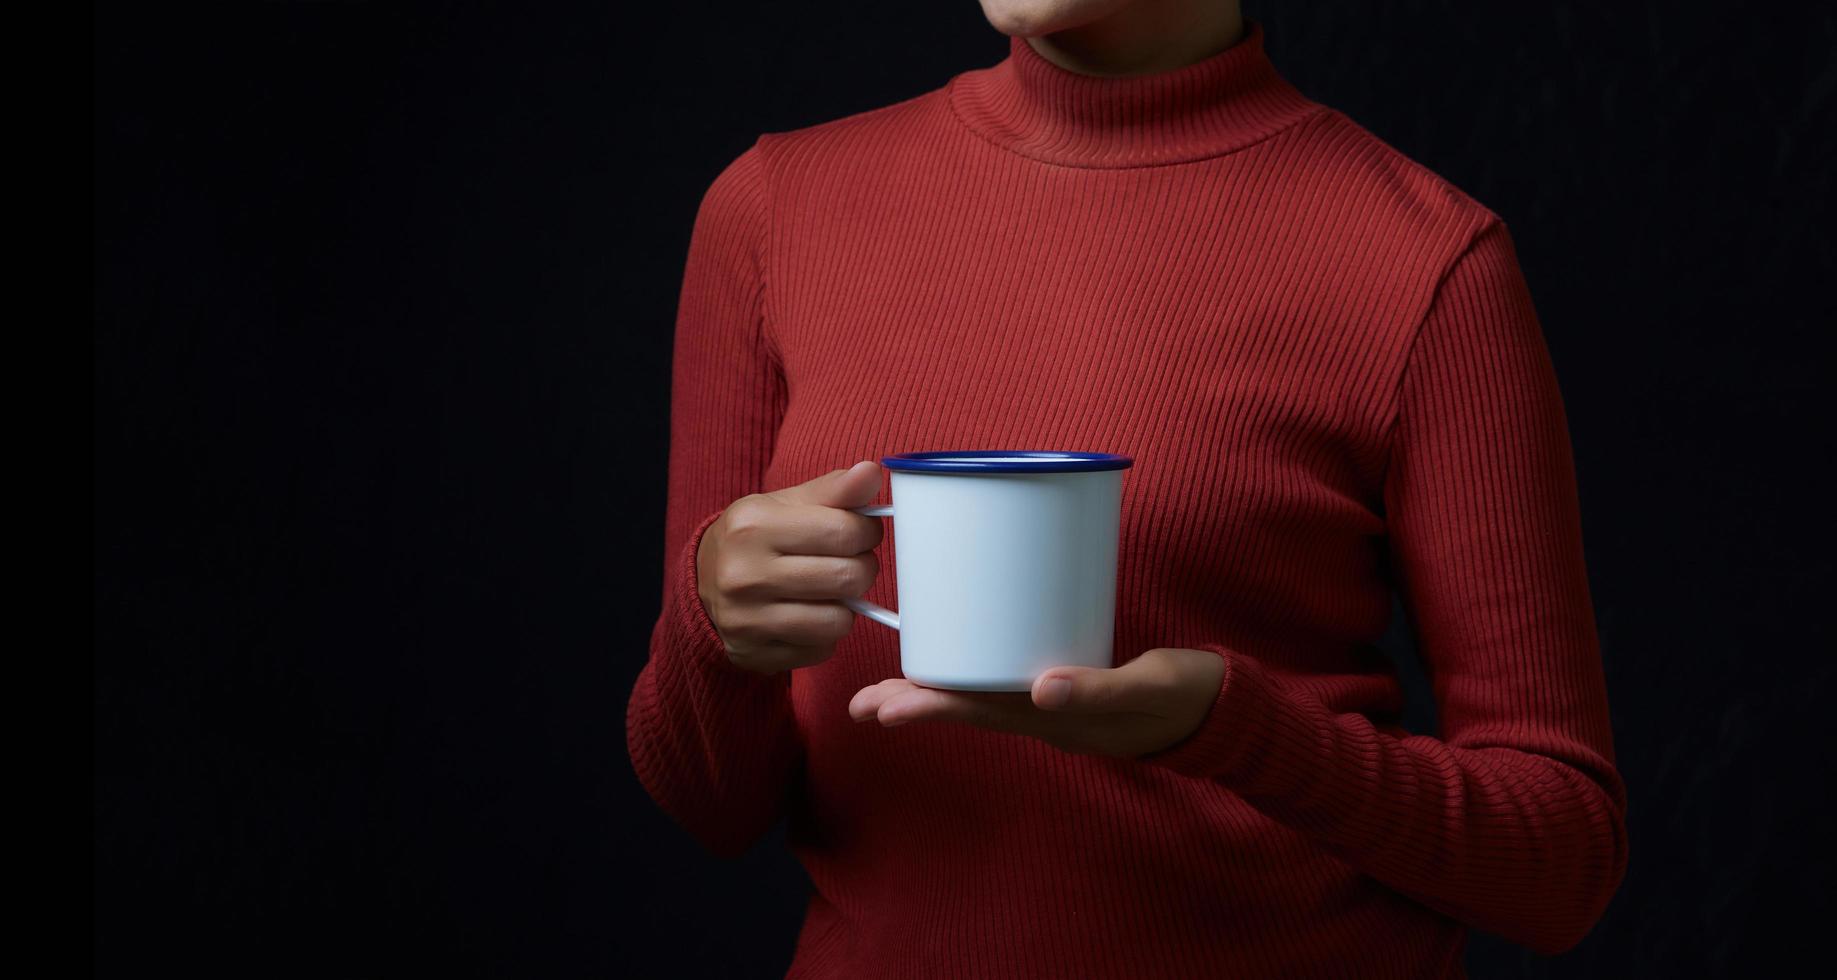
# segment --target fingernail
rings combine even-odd
[[[1053,678],[1048,680],[1041,685],[1038,697],[1038,705],[1045,708],[1057,708],[1062,707],[1069,702],[1072,686],[1070,681],[1064,678]]]

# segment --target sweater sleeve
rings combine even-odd
[[[626,726],[628,752],[638,777],[657,804],[718,855],[737,856],[775,821],[801,751],[790,704],[789,673],[761,675],[734,667],[699,595],[696,559],[702,535],[735,499],[760,490],[787,397],[780,363],[765,329],[765,248],[770,206],[757,142],[720,172],[703,195],[691,232],[674,334],[661,611],[651,633],[648,658],[628,699]]]
[[[1350,865],[1446,915],[1548,954],[1571,948],[1594,926],[1627,867],[1626,793],[1614,761],[1605,684],[1584,562],[1577,491],[1565,413],[1545,341],[1507,229],[1494,217],[1447,273],[1417,333],[1400,381],[1383,493],[1393,567],[1438,707],[1439,738],[1380,730],[1363,714],[1335,712],[1246,655],[1212,644],[1227,664],[1220,690],[1200,728],[1180,744],[1143,758],[1190,776],[1215,779],[1272,818],[1303,832]]]

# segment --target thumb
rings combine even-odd
[[[1169,664],[1150,651],[1116,668],[1058,667],[1042,673],[1032,686],[1032,700],[1037,707],[1047,710],[1073,713],[1158,712],[1175,678]]]
[[[832,470],[808,481],[773,492],[772,496],[787,503],[846,508],[864,506],[872,503],[882,483],[881,466],[875,460],[860,460],[848,468]]]

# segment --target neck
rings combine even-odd
[[[1240,41],[1244,31],[1240,5],[1234,0],[1136,0],[1107,17],[1082,25],[1023,39],[1044,59],[1065,70],[1100,77],[1122,77],[1167,71],[1200,61]]]
[[[948,100],[958,118],[987,141],[1036,160],[1072,167],[1101,168],[1147,166],[1186,162],[1224,154],[1253,144],[1322,109],[1283,80],[1263,50],[1261,24],[1245,18],[1239,40],[1204,57],[1172,69],[1125,76],[1099,76],[1069,70],[1048,59],[1023,36],[1009,35],[1010,57],[995,65],[958,74],[949,85]]]

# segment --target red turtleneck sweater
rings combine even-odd
[[[762,135],[708,187],[692,232],[676,325],[662,611],[628,710],[628,750],[640,779],[661,806],[718,854],[741,852],[781,815],[814,887],[790,973],[810,977],[1459,976],[1468,925],[1553,953],[1579,941],[1617,888],[1627,858],[1624,785],[1616,772],[1563,404],[1532,302],[1502,218],[1280,77],[1253,21],[1240,43],[1192,65],[1148,76],[1101,78],[1064,71],[1015,38],[1006,59],[909,100],[817,126]],[[899,673],[897,633],[861,622],[824,665],[767,677],[733,668],[698,596],[695,560],[700,534],[732,500],[895,451],[1008,448],[1126,452],[1115,647],[1119,661],[1161,645],[1216,651],[1228,668],[1207,719],[1185,742],[1138,760],[1069,755],[1036,740],[956,725],[857,726],[845,709],[856,690]],[[1373,643],[1386,629],[1394,586],[1410,616],[1439,710],[1435,734],[1402,729],[1400,684]],[[894,520],[869,599],[896,607]]]

